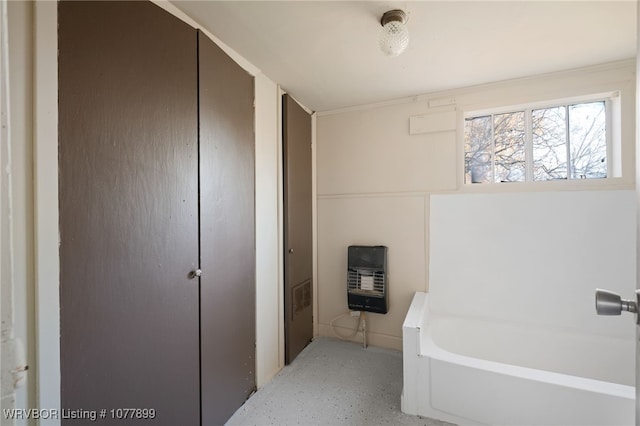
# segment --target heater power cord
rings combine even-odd
[[[358,333],[364,331],[361,327],[363,320],[363,314],[358,315],[358,320],[355,328],[352,333],[348,335],[344,335],[339,332],[335,327],[334,323],[340,319],[346,316],[350,315],[350,312],[346,312],[334,318],[330,323],[330,327],[332,331],[336,337],[342,340],[349,340],[355,337]]]

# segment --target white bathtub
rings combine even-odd
[[[464,425],[586,425],[633,425],[635,409],[634,371],[633,367],[635,349],[632,341],[598,336],[574,335],[566,330],[553,330],[480,320],[430,314],[427,293],[416,293],[403,325],[404,387],[402,397],[402,411],[409,414],[425,416]],[[620,362],[611,362],[610,353],[623,354]]]

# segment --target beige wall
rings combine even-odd
[[[630,60],[588,68],[509,81],[406,99],[389,103],[317,113],[318,282],[319,315],[317,319],[320,335],[333,335],[330,324],[335,317],[347,311],[346,292],[346,249],[351,244],[380,244],[389,246],[389,267],[390,311],[386,315],[368,314],[369,338],[372,344],[401,349],[401,325],[414,292],[428,290],[429,228],[429,198],[432,193],[463,191],[477,192],[620,188],[632,188],[634,179],[635,91],[635,61]],[[463,185],[463,112],[567,98],[620,90],[622,110],[622,178],[603,182],[562,182],[468,187]],[[409,134],[409,117],[434,114],[441,117],[455,116],[455,126],[443,126],[436,120],[417,134]],[[355,322],[347,317],[336,322],[342,335],[346,334]]]

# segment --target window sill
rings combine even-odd
[[[457,192],[470,193],[492,193],[515,192],[571,191],[586,190],[630,190],[635,189],[635,183],[624,178],[607,178],[603,179],[593,179],[571,180],[528,182],[481,183],[473,184],[463,184],[459,187]]]

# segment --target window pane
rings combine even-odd
[[[491,164],[492,138],[491,119],[490,115],[485,117],[476,117],[465,120],[465,183],[484,183],[492,181]]]
[[[560,179],[567,179],[566,110],[564,106],[534,110],[532,112],[532,134],[533,156],[533,177],[536,181]]]
[[[524,111],[504,114],[498,114],[494,116],[495,159],[495,182],[508,182],[525,181],[526,175],[525,150],[525,134]]]
[[[571,169],[571,177],[575,179],[588,178],[607,178],[607,169],[606,156],[607,152],[606,139],[606,124],[605,101],[600,101],[569,106]]]

